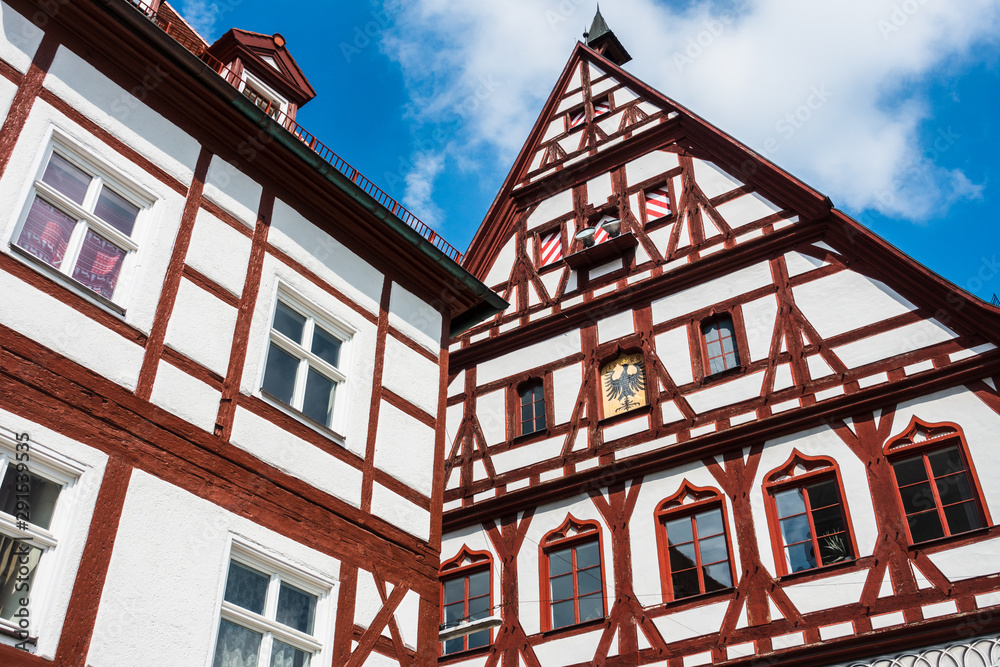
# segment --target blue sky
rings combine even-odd
[[[808,3],[797,0],[607,0],[601,11],[635,59],[625,68],[828,195],[842,208],[911,256],[984,299],[1000,289],[1000,162],[996,158],[1000,137],[1000,0],[818,0]],[[463,251],[473,236],[577,40],[594,15],[594,0],[405,0],[297,3],[293,8],[265,0],[175,0],[181,12],[212,41],[230,27],[281,34],[319,95],[299,113],[300,122]],[[810,100],[814,107],[804,122],[787,123]]]

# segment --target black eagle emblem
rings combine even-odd
[[[608,399],[612,401],[619,401],[623,404],[615,412],[627,411],[641,403],[640,392],[645,392],[644,371],[641,366],[630,363],[626,360],[605,377],[605,383]]]

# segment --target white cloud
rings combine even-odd
[[[434,182],[445,166],[445,157],[443,153],[437,152],[422,152],[417,155],[411,168],[405,176],[405,192],[403,200],[404,205],[412,212],[418,212],[423,222],[433,227],[437,227],[441,217],[441,212],[433,200],[433,194]]]
[[[193,28],[205,39],[211,43],[213,40],[218,21],[221,15],[232,9],[233,4],[232,0],[221,5],[207,0],[184,0],[179,12],[184,19]]]
[[[833,198],[836,205],[856,210],[874,208],[890,215],[920,220],[939,212],[958,199],[979,196],[980,189],[961,172],[937,168],[933,159],[962,141],[948,126],[934,128],[933,107],[920,90],[929,75],[976,60],[1000,27],[1000,0],[838,0],[834,1],[768,0],[693,3],[683,12],[655,0],[619,0],[602,12],[635,60],[626,67],[637,76]],[[383,36],[382,49],[400,63],[411,98],[411,117],[426,128],[446,125],[453,138],[440,153],[450,153],[456,164],[472,160],[489,173],[505,170],[519,150],[568,57],[574,42],[593,18],[591,0],[506,0],[502,3],[449,0],[389,0],[395,26]],[[932,137],[922,146],[920,133],[930,126]]]

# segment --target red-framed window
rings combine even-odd
[[[459,554],[441,566],[441,623],[446,629],[465,622],[484,619],[492,615],[492,559],[487,552],[472,551],[463,546]],[[449,640],[441,643],[441,655],[449,655],[492,645],[492,629],[487,629]]]
[[[786,465],[766,477],[766,487],[772,535],[779,572],[787,574],[853,560],[857,551],[840,477],[835,462],[825,457],[806,457],[796,451]]]
[[[544,384],[541,379],[532,379],[519,386],[517,391],[519,402],[519,435],[525,435],[546,430],[545,397]]]
[[[885,452],[892,467],[901,510],[906,520],[909,539],[914,544],[971,531],[989,525],[978,480],[971,466],[966,444],[961,430],[954,424],[929,424],[914,418],[906,432],[886,444]]]
[[[723,498],[717,490],[694,487],[685,482],[680,491],[660,504],[655,513],[657,523],[664,601],[678,600],[693,596],[733,588],[732,550],[728,537],[727,522]]]
[[[725,371],[740,365],[734,320],[729,314],[704,321],[701,326],[702,349],[705,365],[705,376],[711,375]]]
[[[605,598],[602,562],[602,541],[599,525],[595,522],[581,522],[569,516],[560,528],[548,534],[540,544],[541,551],[542,617],[544,630],[557,629],[605,617]]]

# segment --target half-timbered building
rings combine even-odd
[[[453,339],[449,364],[441,619],[447,626],[497,615],[501,623],[442,643],[440,664],[470,667],[621,665],[1000,665],[1000,530],[991,518],[999,513],[1000,417],[998,330],[1000,312],[930,272],[834,207],[829,199],[622,69],[629,54],[598,14],[585,43],[577,44],[467,254],[464,266],[510,302],[507,310]]]
[[[316,95],[281,37],[234,30],[209,45],[166,3],[119,0],[4,0],[0,8],[0,666],[312,667],[434,664],[438,651],[440,553],[448,338],[507,304],[459,266],[460,254],[296,122],[296,111]]]

